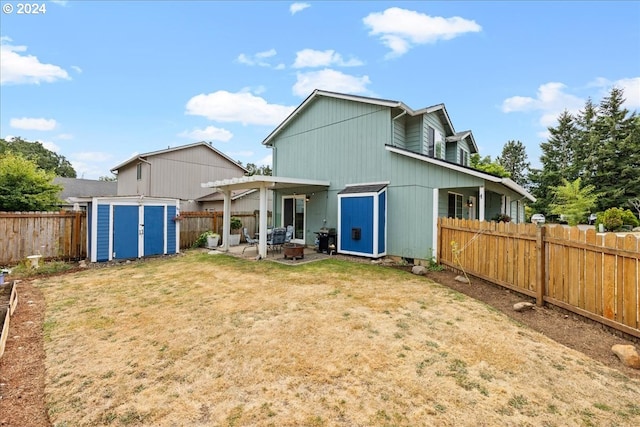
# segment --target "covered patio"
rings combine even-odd
[[[294,188],[301,192],[311,192],[330,187],[330,181],[257,175],[242,177],[202,183],[200,187],[207,188],[211,188],[213,192],[218,192],[222,193],[224,198],[223,207],[223,230],[222,234],[223,240],[222,251],[229,251],[229,247],[228,243],[230,232],[231,202],[231,196],[233,191],[254,189],[259,191],[260,196],[259,203],[260,210],[258,229],[259,236],[258,249],[258,256],[261,258],[267,258],[267,190],[275,191]]]

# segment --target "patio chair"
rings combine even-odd
[[[256,251],[258,247],[258,240],[254,238],[251,238],[248,233],[248,229],[246,227],[244,228],[243,229],[243,234],[247,244],[243,249],[242,254],[249,247],[256,247]]]
[[[286,228],[275,228],[272,232],[267,243],[269,249],[276,251],[281,251],[282,246],[285,242],[286,236]]]

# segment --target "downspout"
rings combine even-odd
[[[390,142],[391,140],[391,145],[395,147],[394,135],[395,125],[395,121],[399,118],[406,114],[407,112],[406,110],[402,110],[404,111],[395,117],[393,118],[392,119],[391,129]]]

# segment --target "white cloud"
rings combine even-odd
[[[311,5],[307,3],[303,3],[298,2],[291,4],[291,5],[289,9],[291,14],[293,15],[305,9],[310,7]]]
[[[53,82],[60,79],[70,79],[67,71],[56,65],[43,63],[36,57],[31,55],[21,54],[27,50],[27,46],[17,46],[9,44],[11,39],[3,36],[0,40],[0,56],[2,59],[0,62],[0,84],[38,84],[42,82]]]
[[[258,166],[272,166],[273,161],[272,160],[272,154],[268,154],[268,155],[261,159],[260,159],[254,163]]]
[[[242,150],[244,151],[226,152],[225,154],[230,157],[232,158],[245,157],[249,157],[254,155],[254,152],[249,150]]]
[[[36,142],[40,142],[43,146],[45,148],[53,152],[57,152],[56,153],[60,151],[60,147],[54,143],[50,141],[42,141],[40,140]]]
[[[579,111],[584,105],[584,99],[574,95],[565,92],[566,85],[558,82],[550,82],[539,86],[536,98],[528,97],[516,96],[503,100],[502,111],[506,113],[515,112],[540,112],[539,124],[545,127],[554,126],[557,121],[558,116],[565,110],[573,114]]]
[[[52,119],[36,118],[11,118],[10,121],[10,125],[12,128],[28,130],[48,131],[52,130],[56,128],[57,124],[56,120]]]
[[[74,138],[74,137],[72,134],[64,133],[56,136],[55,139],[62,140],[70,140]]]
[[[369,35],[379,36],[383,44],[392,50],[387,56],[392,57],[400,56],[407,52],[413,45],[432,43],[443,40],[449,40],[469,32],[481,32],[482,27],[472,20],[456,17],[447,18],[435,16],[431,16],[414,11],[393,7],[381,12],[371,13],[363,19],[364,24],[370,28]]]
[[[225,129],[212,126],[208,126],[204,129],[196,129],[189,131],[185,131],[179,134],[178,136],[189,138],[198,141],[221,141],[226,142],[230,140],[233,136],[231,132]]]
[[[587,86],[600,88],[599,98],[601,99],[609,95],[612,87],[616,87],[622,89],[625,100],[624,107],[630,110],[635,110],[640,108],[640,77],[633,78],[628,78],[612,81],[605,78],[597,78]]]
[[[243,53],[238,56],[236,60],[240,63],[246,65],[252,66],[273,67],[270,63],[265,60],[267,59],[276,56],[277,52],[275,49],[269,49],[271,50],[256,53],[252,55],[248,55]]]
[[[78,152],[74,153],[70,156],[73,160],[85,162],[103,162],[110,161],[114,158],[111,154],[104,152]]]
[[[80,74],[84,71],[78,66],[73,65],[73,66],[70,67],[79,74]]]
[[[247,92],[232,93],[224,90],[220,90],[209,94],[200,94],[193,97],[186,103],[186,114],[192,115],[203,116],[211,120],[222,122],[238,122],[244,124],[251,124],[273,126],[279,124],[283,120],[292,112],[295,107],[275,104],[269,104],[265,99]]]
[[[369,77],[365,75],[360,77],[350,75],[331,69],[324,69],[324,70],[302,73],[297,73],[297,80],[293,87],[293,93],[298,96],[305,97],[309,95],[316,89],[355,94],[367,94],[369,91],[366,86],[371,83]]]
[[[328,50],[322,51],[310,49],[304,49],[296,53],[296,59],[293,65],[294,68],[317,67],[324,67],[333,65],[338,66],[358,66],[363,65],[363,62],[356,58],[353,58],[347,61],[344,60],[341,55],[333,50]]]

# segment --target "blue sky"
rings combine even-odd
[[[19,14],[20,2],[2,0],[0,71],[0,136],[36,140],[70,160],[80,177],[93,179],[110,174],[110,169],[134,155],[204,140],[241,163],[271,164],[271,154],[260,142],[316,88],[401,101],[415,110],[444,102],[456,131],[472,130],[482,155],[498,156],[507,140],[523,141],[532,164],[539,165],[539,144],[546,139],[546,130],[564,109],[575,112],[590,98],[598,103],[614,85],[625,89],[626,108],[640,112],[640,1],[501,2],[467,1],[388,1],[252,2],[226,1],[35,1],[46,9],[38,14]]]

